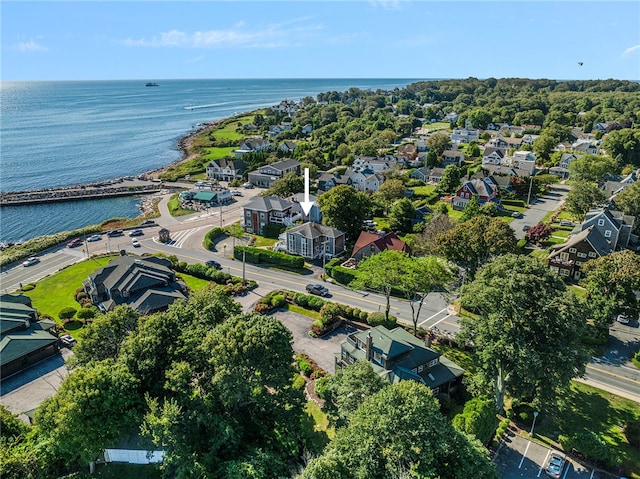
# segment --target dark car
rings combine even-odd
[[[108,237],[112,237],[123,236],[124,234],[122,230],[117,229],[115,230],[111,230],[106,233],[106,234]]]
[[[531,226],[529,225],[524,225],[522,228],[523,232],[524,230],[525,232],[530,230]]]
[[[84,243],[83,242],[81,238],[75,238],[67,243],[67,247],[72,248],[80,246]]]
[[[146,220],[142,222],[141,225],[154,225],[157,223],[153,220]]]
[[[306,291],[311,294],[313,294],[321,296],[325,296],[329,294],[329,290],[327,288],[320,284],[308,284],[306,287]]]
[[[222,267],[217,261],[211,260],[209,260],[204,263],[208,266],[211,267],[212,267],[218,270],[222,269]]]

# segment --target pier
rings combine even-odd
[[[0,206],[14,206],[40,204],[53,202],[87,200],[157,193],[168,188],[161,182],[148,180],[132,179],[117,179],[94,183],[56,188],[15,192],[0,192]]]

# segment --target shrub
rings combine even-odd
[[[89,298],[88,294],[86,292],[82,291],[81,291],[76,294],[75,298],[77,302],[82,303],[82,301]]]
[[[368,314],[366,311],[361,311],[359,316],[359,320],[363,322],[366,322],[368,317],[369,312]]]
[[[295,375],[293,382],[293,385],[292,385],[295,390],[300,390],[300,391],[304,390],[306,383],[305,379],[300,375]]]
[[[489,442],[493,435],[497,422],[495,411],[495,402],[489,399],[478,397],[466,402],[463,412],[455,416],[452,423],[454,427],[459,430],[473,435],[486,445]],[[508,425],[509,421],[507,420],[504,430]],[[502,427],[503,423],[499,425]]]
[[[254,312],[261,314],[265,314],[271,311],[272,308],[270,304],[262,303],[257,303],[254,308]]]
[[[244,253],[246,262],[256,264],[269,264],[281,266],[294,269],[302,269],[304,266],[304,258],[283,253],[246,246],[236,246],[234,249],[234,258],[241,261]]]
[[[280,308],[286,304],[286,300],[284,295],[280,294],[276,294],[278,295],[274,295],[271,299],[271,303],[272,307],[276,308]]]
[[[58,317],[62,320],[69,320],[73,318],[76,315],[77,311],[75,308],[71,307],[65,307],[58,313]]]
[[[307,361],[303,360],[298,360],[297,364],[300,370],[305,376],[309,377],[313,371],[313,369],[311,365]]]
[[[214,250],[215,239],[225,234],[224,229],[217,227],[206,233],[204,240],[204,247],[209,250]]]
[[[389,319],[386,318],[385,313],[381,312],[373,312],[368,314],[367,319],[366,318],[367,323],[374,327],[380,325],[381,325],[391,330],[395,326],[397,322],[397,318],[393,315],[389,315]]]
[[[24,292],[29,291],[35,289],[36,285],[33,283],[26,283],[28,284],[24,284],[20,289]]]
[[[320,308],[320,313],[322,317],[322,321],[325,326],[329,325],[334,323],[340,319],[340,306],[334,303],[326,303]]]
[[[640,418],[635,418],[626,422],[624,429],[624,433],[627,440],[629,444],[636,448],[640,448]]]
[[[330,384],[330,378],[326,376],[318,379],[315,383],[315,393],[322,399],[327,400],[328,385]]]
[[[95,308],[89,307],[82,307],[77,313],[77,318],[82,320],[91,319],[95,317],[96,316],[96,312]]]
[[[606,461],[609,456],[609,449],[607,443],[597,432],[585,430],[571,436],[560,435],[558,439],[562,446],[566,450],[575,449],[586,457],[587,459],[595,461]]]
[[[520,423],[527,426],[531,426],[533,422],[534,414],[534,409],[531,405],[527,404],[518,404],[513,406],[514,413]]]

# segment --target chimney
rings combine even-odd
[[[365,352],[367,361],[371,361],[373,353],[372,348],[373,342],[372,337],[370,332],[367,334]]]

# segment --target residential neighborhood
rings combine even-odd
[[[574,100],[568,107],[549,80],[522,80],[526,87],[469,78],[469,84],[488,92],[508,86],[521,105],[535,90],[546,108],[499,109],[487,92],[441,100],[457,83],[421,82],[408,92],[337,91],[239,114],[202,132],[201,158],[162,172],[161,182],[171,186],[155,197],[153,219],[130,219],[89,233],[76,234],[30,255],[39,259],[28,267],[18,253],[3,274],[11,290],[2,295],[2,382],[10,386],[7,414],[30,429],[37,440],[58,442],[57,428],[75,451],[68,471],[122,463],[159,473],[180,471],[187,478],[194,463],[205,477],[230,477],[252,464],[275,469],[255,477],[345,477],[329,459],[348,432],[354,438],[381,424],[438,424],[429,435],[441,434],[478,466],[478,478],[519,477],[526,451],[516,460],[508,459],[521,442],[547,449],[534,461],[532,478],[547,474],[551,453],[563,454],[566,478],[587,470],[592,477],[636,477],[640,466],[636,429],[640,421],[640,356],[636,335],[640,311],[639,156],[621,146],[640,139],[636,129],[618,119],[634,115],[619,101],[614,119],[589,106],[619,96],[632,102],[640,87],[623,84],[628,90],[612,91],[610,83],[592,81],[590,102],[581,102],[583,91],[567,92]],[[63,354],[73,357],[73,368],[53,369],[65,378],[37,413],[15,406],[31,381],[19,382],[25,373],[38,371]],[[89,411],[111,426],[103,433],[88,425],[81,434],[61,427],[73,415],[78,424],[93,424]],[[561,125],[545,121],[551,107],[567,109]],[[60,277],[69,282],[64,293],[47,294]],[[434,471],[459,460],[459,456],[434,459]],[[227,143],[217,159],[212,150],[221,137]],[[116,230],[133,237],[118,241],[108,232]],[[590,424],[597,410],[602,424]]]

